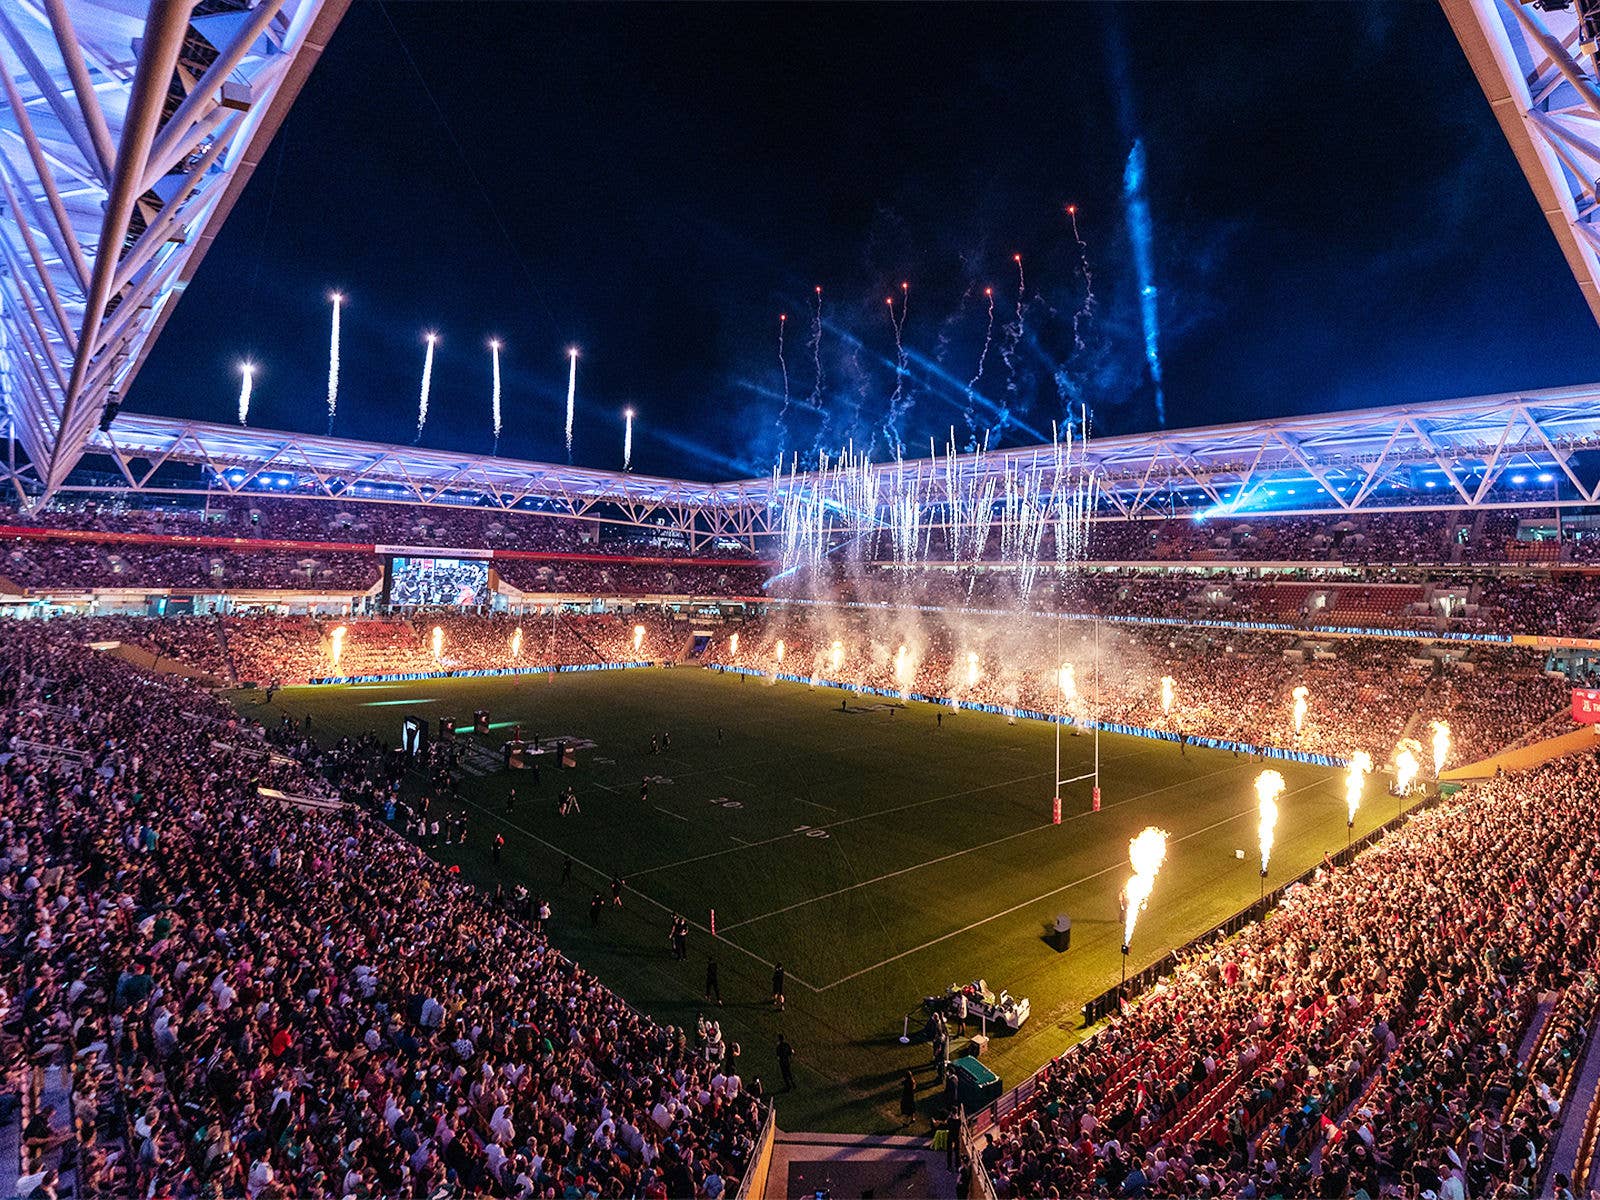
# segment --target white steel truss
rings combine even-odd
[[[1445,13],[1531,186],[1592,312],[1600,320],[1600,85],[1596,72],[1596,17],[1600,7],[1594,0],[1553,0],[1531,4],[1516,0],[1440,0]]]
[[[1201,513],[1248,515],[1541,507],[1568,508],[1600,504],[1600,388],[1584,386],[1090,440],[1079,467],[1097,477],[1103,519]],[[784,501],[793,487],[814,495],[833,485],[818,475],[707,483],[123,413],[109,432],[92,432],[88,452],[112,460],[115,484],[67,484],[66,492],[277,494],[345,501],[491,506],[680,533],[696,549],[719,537],[751,544],[775,530]],[[1038,446],[965,457],[972,471],[1053,470],[1054,448]],[[926,478],[925,503],[939,504],[946,462],[922,459],[875,468]]]
[[[107,408],[126,388],[349,3],[345,0],[2,0],[0,9],[0,281],[0,391],[9,424],[45,497],[60,487]]]

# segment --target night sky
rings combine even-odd
[[[258,362],[252,425],[324,431],[330,289],[346,291],[337,434],[408,443],[414,430],[425,328],[441,333],[425,446],[489,452],[490,336],[504,339],[504,455],[561,460],[567,345],[581,346],[576,462],[621,467],[623,407],[638,409],[635,470],[720,480],[767,472],[780,446],[802,454],[852,438],[882,459],[898,437],[908,455],[926,454],[930,435],[969,440],[967,387],[984,341],[987,285],[996,295],[995,333],[971,410],[977,437],[1024,445],[1086,401],[1096,434],[1151,430],[1158,422],[1140,294],[1149,285],[1169,427],[1592,381],[1600,334],[1437,5],[842,6],[354,4],[130,391],[129,410],[232,421],[242,357]],[[1133,144],[1142,144],[1150,278],[1142,281],[1126,182]],[[811,411],[813,286],[824,287],[821,412]],[[779,314],[786,312],[791,405],[780,440]],[[893,312],[899,316],[908,282],[899,419],[888,419],[897,379]],[[1093,285],[1092,310],[1067,214],[1075,203]],[[1018,252],[1027,275],[1023,323],[1016,326]]]

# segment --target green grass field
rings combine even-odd
[[[1254,777],[1263,765],[1229,754],[1112,735],[1101,739],[1103,811],[1092,813],[1088,782],[1067,787],[1060,826],[1050,823],[1055,732],[1044,724],[946,710],[941,728],[930,705],[892,706],[839,692],[683,668],[285,689],[269,710],[254,692],[236,696],[243,711],[266,720],[310,714],[321,739],[372,729],[397,743],[404,714],[465,719],[482,706],[497,724],[521,721],[527,736],[585,738],[597,744],[569,771],[546,770],[537,790],[526,772],[468,778],[469,844],[436,852],[482,884],[524,882],[554,906],[554,941],[638,1006],[667,1022],[693,1024],[709,953],[719,958],[725,1034],[742,1044],[741,1073],[778,1085],[772,1048],[781,1029],[796,1048],[797,1089],[778,1100],[783,1128],[875,1132],[897,1129],[898,1075],[915,1065],[924,1097],[935,1093],[926,1044],[898,1045],[903,1020],[924,995],[978,976],[1032,1002],[1031,1020],[1015,1035],[996,1030],[986,1060],[1010,1087],[1079,1037],[1081,1003],[1116,982],[1120,966],[1119,891],[1128,873],[1127,840],[1150,823],[1170,833],[1168,858],[1138,929],[1129,966],[1134,970],[1242,908],[1258,895]],[[1273,862],[1275,881],[1303,870],[1346,841],[1342,775],[1326,769],[1275,763],[1287,781]],[[588,900],[619,871],[629,882],[624,907],[591,926]],[[1093,737],[1062,737],[1062,773],[1068,778],[1089,769]],[[1355,825],[1358,837],[1396,811],[1376,780]],[[673,910],[695,922],[687,963],[672,959],[666,932]],[[1073,916],[1073,947],[1058,954],[1044,938],[1056,912]],[[771,963],[782,960],[789,973],[787,1012],[770,1007]],[[554,797],[570,783],[579,792],[582,814],[558,817]],[[650,735],[671,732],[671,751],[650,755]],[[506,835],[503,862],[490,861],[494,832]],[[559,885],[561,859],[575,860],[573,883]],[[516,812],[503,815],[505,790],[517,786]],[[719,935],[714,943],[705,930],[714,907]],[[639,781],[659,775],[641,805]],[[482,740],[498,750],[508,727]]]

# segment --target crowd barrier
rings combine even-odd
[[[1175,743],[1181,740],[1192,746],[1243,753],[1254,757],[1296,762],[1341,769],[1348,766],[1348,760],[1342,757],[1304,752],[1222,739],[1189,735],[1116,722],[1098,722],[1089,718],[1076,718],[1069,715],[1043,713],[1020,707],[980,703],[919,693],[849,684],[822,678],[780,672],[774,673],[722,664],[708,664],[710,670],[761,678],[770,678],[898,700],[914,701],[966,711],[980,712],[1068,726],[1091,732],[1095,730]]]
[[[307,686],[415,681],[449,678],[469,678],[619,670],[651,667],[657,665],[654,661],[583,664],[564,664],[510,668],[495,668],[332,677],[319,677],[308,680]]]

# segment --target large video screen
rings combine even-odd
[[[390,560],[389,604],[409,606],[477,606],[489,602],[489,564],[488,560],[472,559],[395,557]]]

